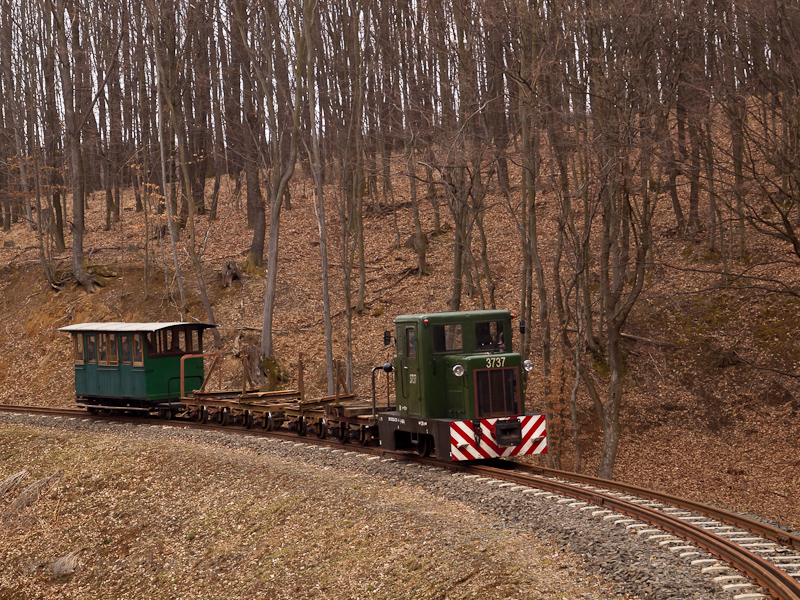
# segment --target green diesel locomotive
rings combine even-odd
[[[532,370],[532,363],[512,351],[512,314],[504,309],[397,316],[395,320],[395,338],[397,353],[394,359],[396,402],[395,410],[379,413],[378,428],[382,446],[388,449],[413,448],[421,455],[434,454],[440,459],[467,460],[536,454],[546,452],[545,416],[526,413],[522,391],[522,368]]]

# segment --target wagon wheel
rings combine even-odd
[[[195,415],[195,419],[199,424],[204,424],[208,422],[209,415],[207,407],[203,405],[199,407],[199,409]]]
[[[88,406],[87,409],[88,413],[92,415],[96,415],[99,413],[99,409],[96,407],[92,406]]]
[[[169,408],[166,408],[162,407],[158,409],[158,417],[163,420],[170,420],[172,417],[172,410]]]
[[[221,410],[218,414],[218,424],[221,426],[227,426],[230,422],[230,409],[226,407],[221,409]]]
[[[243,424],[245,428],[250,429],[253,427],[254,420],[252,412],[249,409],[244,411],[243,418]]]
[[[307,435],[307,424],[305,418],[301,416],[297,419],[296,423],[297,427],[297,433],[299,436],[303,436]]]
[[[327,424],[326,419],[322,418],[317,420],[314,424],[313,428],[315,436],[319,439],[325,439],[327,436]]]
[[[266,412],[268,413],[263,413],[262,418],[262,426],[264,430],[268,431],[272,431],[274,427],[274,419],[271,412]]]
[[[434,443],[432,436],[425,434],[419,436],[417,447],[417,454],[423,457],[428,457],[433,449]]]
[[[347,444],[349,437],[349,426],[346,422],[342,422],[336,428],[336,432],[338,441],[343,444]]]

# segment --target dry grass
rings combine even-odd
[[[36,478],[57,468],[64,472],[59,482],[0,531],[0,597],[5,598],[269,598],[273,599],[436,598],[490,598],[593,599],[610,597],[608,591],[580,574],[576,561],[528,535],[494,528],[487,520],[461,504],[446,503],[420,488],[387,485],[366,476],[330,471],[318,472],[299,462],[286,462],[229,449],[184,443],[139,442],[110,435],[63,433],[0,425],[0,453],[4,456],[3,471],[28,467]]]

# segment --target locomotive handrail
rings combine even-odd
[[[212,373],[215,364],[219,366],[219,386],[222,390],[221,353],[198,353],[196,354],[186,354],[181,357],[180,365],[181,397],[186,397],[185,392],[185,360],[189,358],[197,358],[214,357],[214,363],[209,371],[209,375],[204,379],[200,389],[204,389],[206,384]]]
[[[376,398],[375,375],[376,371],[383,370],[387,375],[387,410],[391,409],[388,391],[388,375],[393,371],[393,367],[391,363],[387,362],[380,366],[373,367],[372,372],[372,415],[374,419],[377,414],[377,402]]]

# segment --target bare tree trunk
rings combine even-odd
[[[310,155],[315,185],[316,209],[320,241],[320,253],[322,272],[323,311],[325,334],[327,390],[329,396],[335,393],[335,385],[333,367],[332,334],[331,311],[328,284],[328,271],[327,242],[321,159],[318,132],[315,115],[317,103],[313,48],[311,30],[312,22],[318,22],[312,16],[318,5],[314,0],[303,0],[303,38],[306,43],[306,54],[304,64],[307,69],[306,91],[309,105],[309,123],[312,145]],[[348,323],[348,366],[352,369],[351,346],[351,324]],[[349,298],[347,310],[350,319]],[[298,106],[295,114],[299,117]],[[298,56],[298,67],[301,62]]]
[[[186,310],[186,301],[180,264],[178,258],[176,224],[174,223],[172,202],[165,198],[167,222],[174,265],[180,300],[179,312],[183,315]],[[159,134],[159,144],[161,163],[162,184],[165,196],[168,190],[167,171],[168,160],[167,160],[164,136],[165,125],[163,121],[163,112],[159,110],[158,130]],[[166,82],[163,81],[164,71],[157,51],[156,54],[157,63],[156,76],[157,87],[162,91],[162,95],[167,102]],[[161,23],[160,13],[153,0],[149,0],[148,5],[153,23],[153,40],[156,44],[156,50],[158,50],[155,28]]]
[[[170,91],[165,87],[164,76],[164,67],[156,51],[156,64],[159,74],[162,94],[168,106],[173,129],[178,140],[179,162],[186,192],[185,196],[188,212],[188,219],[187,223],[189,231],[188,253],[194,267],[202,302],[210,325],[216,324],[204,280],[200,256],[196,251],[195,228],[195,208],[192,199],[192,183],[189,172],[188,159],[185,143],[186,136],[185,131],[178,119],[177,111],[172,101]],[[154,0],[148,0],[154,21],[160,21]],[[212,332],[214,336],[215,350],[220,348],[220,335],[217,329],[213,327]],[[157,43],[154,37],[154,44]]]
[[[68,154],[72,183],[73,209],[73,234],[72,263],[73,273],[76,279],[86,292],[91,293],[95,291],[95,281],[86,269],[84,262],[83,244],[84,224],[84,196],[85,192],[81,152],[81,132],[83,120],[77,112],[81,108],[75,106],[75,85],[70,67],[72,63],[71,55],[77,65],[83,60],[83,52],[78,34],[77,26],[73,27],[72,36],[72,52],[68,49],[66,24],[67,12],[76,10],[72,4],[67,5],[65,0],[57,0],[56,4],[52,6],[57,39],[64,109],[65,139],[65,146]],[[79,20],[77,14],[69,14],[73,24],[77,24]]]
[[[423,231],[420,218],[417,194],[416,164],[416,146],[412,138],[407,148],[408,156],[407,164],[410,188],[410,196],[411,200],[413,221],[415,230],[415,248],[417,252],[418,260],[418,279],[428,274],[426,259],[427,245],[427,236]]]

